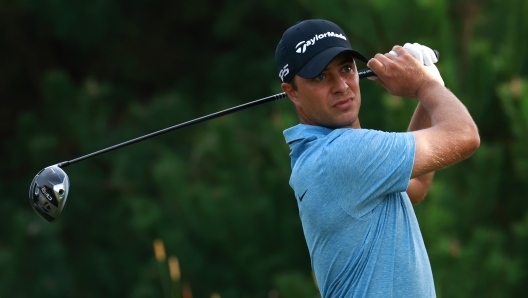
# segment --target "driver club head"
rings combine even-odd
[[[38,173],[33,180],[30,186],[29,193],[29,200],[32,208],[41,218],[50,223],[58,219],[64,208],[68,196],[70,183],[67,175],[58,165],[54,165],[45,168]]]

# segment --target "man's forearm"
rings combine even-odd
[[[423,129],[431,127],[431,118],[429,114],[426,109],[425,109],[421,103],[418,103],[418,104],[412,117],[407,131],[409,132]]]
[[[412,204],[417,204],[423,200],[428,190],[434,176],[434,172],[430,172],[428,173],[414,178],[410,180],[407,190],[408,195]],[[419,102],[412,117],[407,131],[414,131],[424,129],[431,127],[431,119],[429,114],[420,102]]]
[[[410,180],[406,191],[409,198],[412,204],[417,204],[424,200],[432,181],[434,176],[434,172],[430,172],[417,177]]]

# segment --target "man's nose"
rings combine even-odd
[[[335,76],[332,83],[333,93],[345,93],[345,92],[349,87],[346,78],[345,78],[341,76]]]

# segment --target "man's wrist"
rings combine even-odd
[[[417,95],[416,99],[420,101],[421,103],[425,104],[430,102],[430,100],[436,98],[435,93],[439,92],[441,90],[445,89],[444,85],[442,83],[435,79],[428,79],[421,85],[417,92]]]

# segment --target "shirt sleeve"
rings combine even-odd
[[[352,216],[359,218],[365,215],[378,205],[387,194],[406,191],[410,178],[414,161],[415,147],[415,141],[412,133],[392,133],[372,130],[342,129],[333,135],[325,146],[321,157],[327,174],[325,179],[330,191],[342,208]]]

